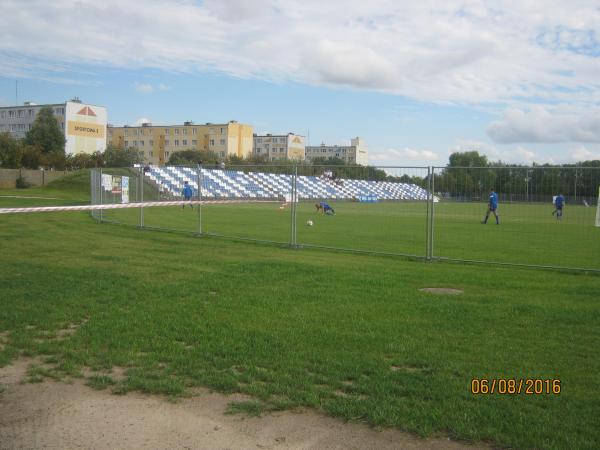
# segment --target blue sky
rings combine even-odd
[[[124,1],[28,1],[4,0],[0,20],[0,105],[15,104],[15,80],[19,87],[19,102],[56,103],[78,96],[85,102],[106,106],[111,124],[122,125],[147,120],[155,124],[221,122],[236,120],[253,125],[257,133],[296,133],[310,136],[310,144],[346,144],[353,136],[362,136],[370,149],[370,164],[401,165],[443,165],[453,151],[477,150],[493,160],[518,163],[571,162],[600,158],[600,12],[597,1],[551,0],[542,2],[434,1],[407,2],[387,0],[328,2],[286,0]]]

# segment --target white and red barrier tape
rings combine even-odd
[[[9,208],[0,208],[0,214],[19,213],[48,212],[82,211],[93,210],[120,209],[131,208],[167,206],[197,205],[216,204],[253,203],[280,203],[279,201],[259,200],[260,201],[244,200],[194,200],[192,201],[162,201],[116,204],[104,204],[88,205],[66,206],[27,207]]]

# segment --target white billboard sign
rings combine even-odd
[[[66,102],[65,117],[65,132],[66,144],[65,148],[66,154],[70,154],[85,153],[90,154],[97,151],[102,152],[105,150],[107,137],[107,117],[106,108],[102,107],[75,102]]]

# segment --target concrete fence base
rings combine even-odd
[[[0,188],[15,188],[17,179],[21,176],[28,184],[35,186],[42,186],[69,173],[68,171],[33,170],[27,169],[0,169]]]

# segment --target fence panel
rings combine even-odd
[[[427,246],[427,192],[426,187],[428,168],[405,167],[321,166],[300,166],[297,181],[298,201],[297,214],[297,244],[302,245],[425,257]]]
[[[552,167],[504,167],[462,168],[436,167],[434,171],[434,189],[440,201],[434,204],[433,256],[444,258],[542,266],[600,269],[600,228],[594,226],[596,197],[600,180],[600,170],[596,168]],[[485,223],[491,188],[497,193],[499,225],[492,211]],[[553,203],[554,197],[560,194],[565,198],[563,213],[560,217]]]
[[[183,192],[186,182],[189,187],[191,195],[191,200],[200,200],[198,187],[201,183],[201,167],[169,166],[162,167],[147,167],[142,170],[144,188],[142,192],[144,202],[156,202],[179,201],[184,200]],[[191,203],[180,206],[167,206],[143,208],[140,222],[142,227],[200,233],[201,205]]]
[[[293,178],[296,168],[291,165],[254,166],[242,165],[244,166],[208,167],[202,169],[202,234],[285,244],[292,243],[292,210],[291,205]]]
[[[92,204],[113,204],[136,203],[141,201],[141,196],[140,192],[141,184],[141,173],[139,168],[105,168],[101,169],[92,169],[91,173],[92,189]],[[126,224],[131,225],[139,225],[139,219],[140,213],[138,208],[130,208],[128,209],[110,209],[93,211],[92,217],[102,221]]]

